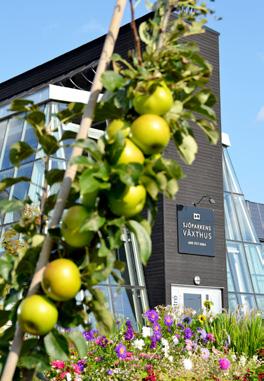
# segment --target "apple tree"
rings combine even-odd
[[[105,306],[103,295],[97,286],[111,275],[122,284],[120,274],[126,265],[116,259],[116,250],[122,246],[122,232],[126,229],[136,236],[142,263],[146,265],[151,253],[151,231],[156,218],[158,195],[162,193],[170,198],[174,198],[178,189],[178,181],[184,175],[179,162],[165,157],[164,151],[171,138],[183,161],[189,165],[193,162],[198,149],[193,130],[194,123],[203,130],[211,143],[217,143],[216,116],[214,111],[215,97],[207,86],[213,68],[200,53],[199,48],[188,36],[203,33],[207,15],[211,12],[204,3],[194,0],[158,0],[153,6],[153,15],[137,28],[133,17],[131,22],[137,48],[128,54],[128,59],[113,53],[110,65],[100,78],[104,88],[104,93],[93,114],[95,121],[109,121],[106,133],[97,141],[77,137],[73,146],[81,149],[81,155],[73,155],[68,165],[76,167],[76,174],[71,182],[60,223],[51,225],[49,221],[56,210],[57,195],[48,193],[52,185],[67,182],[65,171],[60,169],[47,170],[49,159],[74,135],[66,131],[59,141],[46,123],[44,112],[32,102],[25,100],[15,100],[11,106],[14,111],[23,112],[28,123],[32,125],[40,147],[46,170],[40,203],[37,207],[29,200],[0,200],[1,213],[20,212],[20,218],[7,233],[3,244],[5,252],[0,259],[0,367],[4,366],[13,338],[21,342],[18,365],[14,379],[41,378],[52,360],[67,359],[73,347],[81,357],[85,355],[85,341],[78,330],[65,333],[68,328],[89,325],[89,313],[93,314],[101,332],[110,332],[113,325],[113,318]],[[25,142],[18,142],[10,148],[10,159],[14,166],[19,167],[22,161],[34,153],[33,148]],[[55,115],[64,125],[83,114],[83,105],[70,103],[67,108]],[[31,284],[48,235],[50,242],[48,260],[41,273],[41,278],[32,291]],[[3,179],[0,183],[0,192],[19,182],[30,182],[29,177]],[[78,303],[74,296],[82,289],[83,303]]]

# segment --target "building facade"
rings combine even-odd
[[[252,299],[250,295],[257,292],[257,288],[252,288],[255,279],[258,284],[259,279],[251,275],[251,288],[233,290],[230,274],[236,272],[236,267],[226,255],[225,224],[223,189],[222,144],[210,145],[204,135],[198,128],[194,127],[195,135],[200,149],[192,166],[184,165],[171,142],[167,148],[166,155],[180,161],[186,176],[180,183],[180,189],[175,200],[169,200],[161,195],[159,202],[159,210],[152,237],[153,245],[153,252],[147,266],[143,269],[138,256],[135,238],[127,233],[124,237],[124,245],[117,256],[127,264],[124,275],[125,285],[121,287],[111,278],[100,286],[105,293],[111,309],[116,316],[128,316],[136,321],[140,320],[143,311],[158,304],[171,304],[192,307],[199,311],[204,300],[213,300],[216,313],[226,306],[235,306],[233,293],[237,304],[244,300],[238,298],[238,294],[246,292],[248,300],[255,300],[249,306],[262,308],[257,295]],[[32,184],[19,183],[13,186],[6,192],[1,192],[0,198],[23,198],[29,195],[35,203],[41,191],[44,169],[41,154],[30,158],[17,170],[11,166],[8,155],[8,148],[17,140],[23,140],[35,147],[37,143],[31,128],[19,115],[13,114],[9,111],[10,102],[16,98],[29,98],[40,104],[49,122],[56,124],[58,137],[66,129],[78,130],[78,123],[62,126],[52,115],[62,109],[70,102],[87,103],[89,92],[105,37],[101,37],[31,70],[0,84],[0,179],[7,177],[27,176],[32,178]],[[210,29],[206,29],[205,33],[194,38],[198,43],[202,53],[214,67],[213,74],[210,85],[218,100],[220,99],[219,78],[219,56],[218,33]],[[115,51],[123,56],[132,46],[132,33],[128,24],[121,28]],[[64,147],[50,161],[50,168],[65,168],[70,148]],[[9,213],[1,219],[1,235],[16,218],[16,215]],[[96,140],[103,132],[105,124],[91,128],[90,137]],[[220,100],[216,107],[218,119],[218,129],[221,134],[220,111]],[[56,185],[51,191],[57,192]],[[254,246],[259,244],[253,240]]]

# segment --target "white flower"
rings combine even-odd
[[[187,370],[191,370],[193,366],[193,364],[191,360],[189,359],[184,359],[183,361],[183,365],[186,371]]]
[[[133,343],[133,346],[137,349],[141,351],[143,348],[145,344],[144,340],[142,339],[135,339]]]
[[[252,358],[253,362],[257,362],[258,360],[258,356],[256,355],[255,354]]]
[[[168,348],[169,347],[169,343],[167,339],[163,338],[161,338],[161,342],[163,346]]]
[[[231,357],[232,361],[234,361],[234,363],[237,359],[237,358],[235,354],[232,354]]]
[[[143,326],[142,329],[142,335],[144,338],[149,337],[153,335],[153,331],[152,328],[145,326]]]
[[[179,342],[179,340],[177,336],[175,336],[174,335],[173,340],[174,345],[177,345]]]
[[[66,379],[67,381],[71,381],[72,379],[71,374],[69,373],[66,374]]]
[[[168,359],[172,364],[173,360],[173,356],[169,355],[171,356],[168,356]]]
[[[247,358],[246,357],[242,355],[239,360],[239,364],[242,366],[245,366],[247,361]]]

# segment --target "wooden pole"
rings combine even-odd
[[[126,0],[117,0],[116,3],[108,32],[105,41],[91,90],[89,101],[84,110],[78,134],[76,139],[83,139],[87,138],[89,129],[93,120],[93,116],[98,97],[102,89],[101,77],[110,61],[117,38],[126,3]],[[77,165],[68,165],[60,189],[56,202],[51,220],[49,224],[49,228],[56,226],[59,224],[71,186],[76,174]],[[13,341],[2,375],[1,381],[12,381],[15,371],[23,342],[23,333],[19,324],[17,325]],[[27,294],[29,296],[36,293],[40,284],[45,267],[48,262],[52,246],[52,238],[47,234],[38,260],[33,278]],[[79,147],[74,147],[72,152],[71,159],[82,154],[83,149]]]

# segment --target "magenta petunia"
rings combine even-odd
[[[225,370],[229,369],[230,365],[231,365],[230,361],[226,358],[220,358],[219,361],[219,366],[221,370]]]

